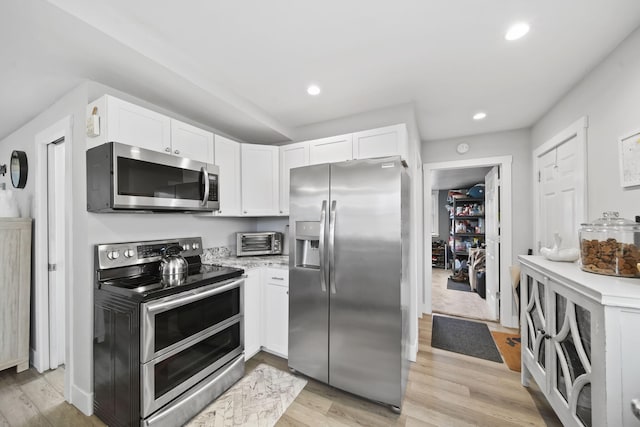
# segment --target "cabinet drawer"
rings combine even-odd
[[[289,285],[289,273],[288,269],[272,268],[267,268],[265,277],[268,284],[278,285],[288,287]]]

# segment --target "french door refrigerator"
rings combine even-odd
[[[291,369],[340,389],[390,406],[399,412],[406,385],[408,370],[409,318],[408,250],[409,246],[409,190],[406,166],[399,156],[310,166],[292,169],[290,177],[290,234],[289,344],[288,363]]]

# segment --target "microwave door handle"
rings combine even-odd
[[[326,214],[327,206],[327,201],[323,199],[321,210],[320,218],[319,241],[319,258],[320,278],[321,288],[322,292],[327,292],[326,277],[325,258],[324,254],[325,250],[325,238],[326,240],[325,231]]]
[[[209,179],[209,175],[205,167],[201,167],[201,172],[203,176],[204,186],[204,192],[203,197],[200,203],[203,207],[207,204],[209,196],[210,186]]]
[[[329,282],[332,294],[336,294],[335,271],[335,236],[336,214],[336,202],[334,199],[331,206],[329,229]]]

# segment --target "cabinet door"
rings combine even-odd
[[[261,277],[261,269],[253,269],[247,271],[244,283],[244,336],[245,360],[247,360],[259,352],[262,344],[261,329],[262,308],[261,305],[262,282]]]
[[[353,153],[352,134],[338,136],[309,141],[309,156],[310,164],[318,164],[339,162],[348,160],[352,160]]]
[[[399,155],[407,161],[407,150],[408,146],[406,126],[402,124],[353,133],[353,159],[360,159]]]
[[[547,306],[547,279],[534,272],[523,274],[521,279],[522,323],[521,321],[522,355],[523,361],[538,385],[544,390],[547,384],[549,365],[549,318]]]
[[[177,120],[171,119],[171,140],[172,154],[190,159],[212,164],[214,163],[213,133],[207,131]]]
[[[264,347],[268,350],[286,358],[288,354],[288,287],[280,284],[271,283],[267,280],[265,287],[264,301],[265,305],[264,330]]]
[[[280,214],[289,215],[289,189],[290,170],[297,167],[306,166],[309,164],[309,144],[306,142],[280,146],[280,210],[279,208]]]
[[[142,107],[109,96],[107,99],[107,142],[112,141],[118,142],[155,151],[171,153],[171,118]]]
[[[592,395],[596,398],[596,393],[603,391],[604,383],[594,384],[599,390],[592,389],[592,383],[594,379],[604,380],[604,361],[598,363],[593,358],[600,347],[595,341],[600,337],[593,333],[601,328],[600,312],[592,301],[549,279],[550,298],[548,302],[548,309],[551,316],[550,362],[550,387],[549,400],[552,406],[562,408],[558,415],[565,425],[571,425],[589,427],[596,425],[605,425],[604,411],[593,412]],[[601,370],[601,375],[594,375],[597,369]],[[603,393],[602,400],[606,400]],[[601,348],[605,345],[604,339]]]
[[[215,134],[214,153],[215,163],[219,168],[219,181],[220,203],[219,215],[228,216],[239,216],[241,213],[241,206],[240,163],[240,143]]]
[[[279,171],[278,167],[279,157],[279,151],[278,147],[273,146],[250,144],[241,144],[241,164],[242,210],[243,215],[277,215],[279,211],[278,201],[279,197],[278,191]]]

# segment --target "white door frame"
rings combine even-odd
[[[576,186],[579,190],[575,192],[578,195],[577,206],[583,205],[576,210],[581,217],[577,219],[579,223],[587,221],[587,140],[588,116],[583,116],[568,127],[537,148],[533,152],[533,185],[534,213],[534,239],[533,246],[535,254],[539,254],[539,243],[541,240],[541,227],[540,223],[541,219],[540,205],[539,158],[544,154],[554,149],[573,138],[577,138],[578,150],[576,154],[577,158],[576,164],[582,166],[582,179],[576,182]]]
[[[34,220],[35,226],[34,239],[35,243],[34,252],[34,295],[35,315],[34,336],[35,350],[31,348],[31,358],[33,366],[40,372],[44,372],[50,368],[49,316],[48,261],[48,206],[47,199],[48,193],[47,148],[48,144],[63,138],[66,144],[65,157],[65,165],[69,166],[71,162],[72,124],[72,116],[68,116],[35,135],[35,160]],[[72,359],[69,350],[72,346],[73,337],[69,329],[72,321],[70,308],[65,315],[65,334],[67,339],[65,351],[65,358],[66,362],[64,396],[69,401],[72,368],[71,367]],[[64,237],[65,259],[69,260],[71,252],[71,213],[68,209],[65,218],[65,233]],[[66,267],[64,280],[66,298],[71,294],[71,269]],[[67,195],[71,194],[71,179],[70,168],[66,166],[65,191]]]
[[[501,226],[500,255],[500,323],[506,327],[518,327],[517,307],[515,306],[509,268],[514,262],[512,250],[513,246],[512,199],[512,155],[503,156],[430,163],[423,164],[424,190],[424,212],[431,212],[431,196],[432,187],[431,172],[436,170],[499,166],[500,170],[500,222]],[[431,245],[425,245],[424,257],[425,275],[422,304],[424,313],[432,313],[432,302],[431,289],[432,275],[431,260],[432,252]],[[432,225],[430,220],[424,222],[424,242],[431,242]]]

